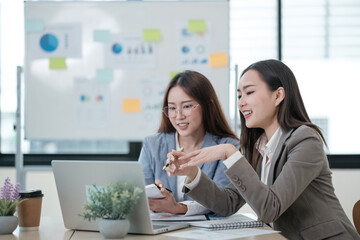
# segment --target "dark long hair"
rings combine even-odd
[[[270,91],[274,91],[283,86],[285,93],[285,97],[281,103],[280,102],[277,118],[280,126],[283,130],[287,131],[291,129],[296,128],[302,125],[306,125],[314,129],[318,133],[322,140],[326,144],[325,139],[319,127],[312,123],[308,115],[303,102],[296,79],[290,68],[280,61],[271,59],[257,62],[252,64],[243,71],[241,75],[242,76],[250,69],[255,70],[260,74],[262,79],[269,87]],[[255,148],[255,144],[259,138],[264,132],[264,130],[259,128],[247,128],[245,124],[245,120],[242,114],[240,113],[241,124],[240,147],[241,151],[255,169],[259,153]]]
[[[204,130],[217,136],[225,137],[229,137],[237,139],[236,135],[231,129],[225,117],[218,99],[214,89],[212,85],[208,79],[203,75],[197,72],[193,71],[185,71],[178,74],[172,78],[167,87],[163,101],[163,108],[168,106],[168,96],[170,91],[173,87],[178,86],[182,88],[186,93],[188,95],[199,103],[201,107],[202,111],[202,115]],[[168,118],[162,113],[162,118],[160,126],[157,132],[163,132],[168,133],[176,131]]]

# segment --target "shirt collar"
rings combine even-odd
[[[264,132],[257,141],[256,143],[256,147],[262,156],[266,155],[271,159],[277,147],[281,137],[283,133],[280,127],[279,127],[272,136],[269,141],[268,141],[266,136]]]

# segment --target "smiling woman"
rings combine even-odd
[[[228,143],[237,148],[239,147],[239,141],[229,126],[223,113],[214,89],[208,79],[200,73],[192,71],[186,71],[176,75],[169,83],[165,92],[163,103],[163,109],[162,120],[157,134],[145,138],[140,155],[139,160],[143,167],[145,178],[147,184],[155,183],[163,186],[162,193],[165,197],[161,199],[149,199],[149,203],[151,210],[161,212],[195,214],[205,213],[209,211],[181,192],[183,185],[183,177],[169,177],[163,167],[167,162],[169,151],[183,149],[184,152],[189,152],[206,147],[224,143]],[[229,181],[224,174],[225,166],[218,160],[201,166],[204,172],[220,186],[228,185]],[[171,190],[172,194],[166,191],[165,187]]]
[[[359,239],[352,224],[347,217],[335,193],[328,161],[323,146],[325,142],[323,135],[317,126],[311,122],[305,109],[295,76],[291,70],[282,61],[272,60],[264,60],[252,64],[244,70],[240,78],[238,89],[239,96],[238,105],[241,115],[241,123],[240,150],[229,144],[223,144],[205,148],[184,154],[173,150],[174,165],[172,163],[170,175],[186,176],[183,191],[204,206],[221,216],[228,216],[234,214],[246,203],[250,205],[261,221],[273,225],[274,229],[281,231],[284,236],[290,239],[322,239]],[[215,161],[223,157],[223,162],[227,169],[225,173],[232,183],[224,188],[219,187],[197,167]]]

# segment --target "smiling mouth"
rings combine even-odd
[[[252,113],[252,111],[244,111],[242,112],[244,116],[244,118],[245,118],[249,117]]]

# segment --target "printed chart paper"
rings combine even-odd
[[[109,83],[99,83],[92,79],[80,78],[75,79],[74,88],[74,116],[76,125],[80,128],[96,128],[107,127],[109,123],[110,119],[110,88]]]
[[[110,42],[104,45],[105,67],[109,68],[120,69],[151,69],[155,67],[156,59],[156,43],[148,41],[144,41],[141,34],[116,34],[111,36]]]
[[[57,24],[45,25],[42,32],[35,31],[27,32],[28,55],[35,59],[44,58],[64,57],[69,58],[81,58],[82,56],[81,28],[81,24],[77,23],[63,23]],[[33,25],[32,28],[36,28]]]

